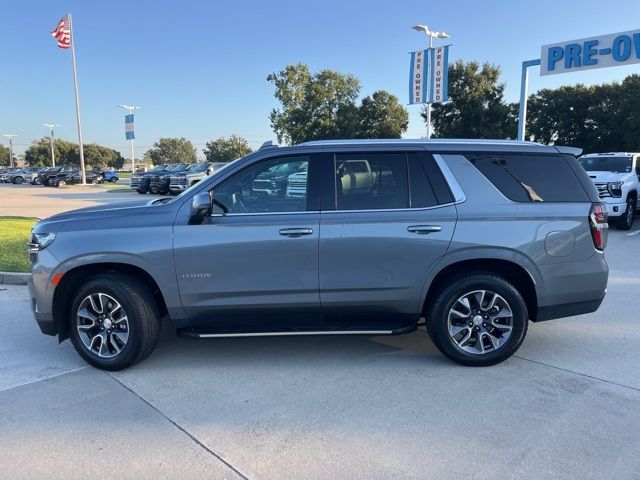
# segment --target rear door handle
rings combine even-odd
[[[313,233],[313,230],[310,228],[288,228],[284,229],[280,229],[279,234],[283,236],[294,237],[298,237],[306,235],[309,235]]]
[[[409,232],[419,234],[427,234],[436,232],[440,232],[442,230],[442,226],[432,225],[415,225],[413,226],[409,226],[407,229]]]

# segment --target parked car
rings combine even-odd
[[[602,153],[584,155],[580,157],[579,162],[589,175],[597,189],[601,200],[607,208],[609,219],[616,227],[622,230],[628,230],[633,226],[634,216],[638,208],[638,200],[640,192],[640,153]]]
[[[299,172],[289,175],[287,182],[286,197],[290,198],[297,197],[301,198],[306,197],[307,193],[307,182],[308,172],[306,168]]]
[[[37,176],[40,169],[38,168],[25,168],[14,171],[8,177],[8,183],[21,184],[25,182],[32,183]]]
[[[30,289],[35,317],[43,333],[69,339],[83,359],[96,367],[109,370],[123,369],[149,356],[158,340],[161,319],[170,321],[182,336],[193,338],[266,335],[343,334],[390,335],[414,331],[423,317],[432,342],[446,357],[466,366],[492,365],[511,357],[525,338],[528,323],[594,312],[606,294],[608,270],[603,253],[607,240],[607,213],[593,184],[574,156],[580,150],[512,141],[431,140],[337,141],[310,142],[283,148],[263,148],[210,175],[181,196],[153,201],[94,206],[44,219],[34,226],[30,246],[31,272]],[[301,171],[307,166],[307,196],[254,195],[252,185],[268,171]],[[338,165],[363,158],[379,176],[381,187],[351,191],[351,183],[343,184]]]
[[[176,164],[162,171],[152,174],[149,179],[149,193],[154,194],[166,195],[170,190],[170,184],[171,176],[186,171],[192,167],[192,165],[182,164]]]
[[[14,171],[19,170],[16,168],[5,168],[1,170],[0,171],[0,183],[9,183],[9,177]]]
[[[78,167],[70,165],[64,165],[48,169],[47,171],[40,175],[41,183],[44,186],[57,186],[57,181],[67,176],[68,174],[77,172],[79,171]]]
[[[80,184],[82,182],[81,177],[81,171],[76,171],[67,174],[63,176],[58,176],[54,178],[49,180],[50,186],[60,187],[64,188],[68,185],[76,184]],[[101,174],[93,171],[86,171],[85,176],[86,182],[92,184],[97,184],[102,182],[101,178]]]
[[[136,191],[141,194],[146,194],[149,190],[150,180],[152,175],[162,172],[172,166],[164,163],[163,165],[159,165],[153,168],[147,172],[137,172],[133,174],[130,178],[130,188]]]
[[[209,175],[225,165],[225,163],[215,162],[211,163],[200,163],[187,170],[173,174],[170,178],[170,183],[169,187],[171,192],[175,194],[180,193],[205,178]]]
[[[293,162],[276,166],[258,175],[251,185],[252,194],[271,196],[284,196],[286,191],[287,183],[289,176],[294,173],[301,171],[305,168],[302,162]]]
[[[103,181],[111,183],[117,183],[119,180],[119,176],[117,172],[113,171],[105,171],[103,172],[102,173]]]

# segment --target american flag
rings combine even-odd
[[[65,15],[59,22],[57,26],[51,33],[52,36],[57,39],[58,47],[68,49],[71,45],[70,31],[69,20],[68,15]]]

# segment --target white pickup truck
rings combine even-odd
[[[638,207],[638,201],[640,190],[640,153],[601,153],[584,155],[579,158],[579,162],[589,175],[598,190],[599,197],[606,206],[610,223],[623,230],[629,230],[633,224],[635,213]]]

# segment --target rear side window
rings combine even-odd
[[[508,198],[517,202],[589,202],[590,200],[587,193],[563,156],[558,155],[502,154],[467,154],[466,158],[496,187]]]
[[[409,207],[409,196],[406,153],[385,153],[339,154],[335,155],[335,166],[336,202],[338,210],[400,209]]]

